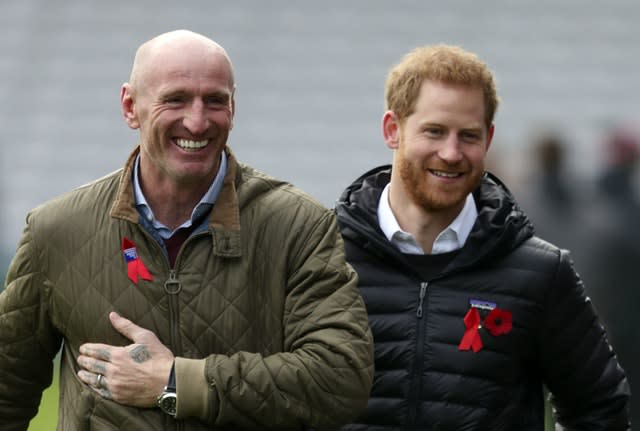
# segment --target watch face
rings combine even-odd
[[[162,411],[169,415],[174,416],[176,415],[176,402],[177,398],[175,393],[164,393],[159,401],[159,406]]]

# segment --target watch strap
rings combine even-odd
[[[168,381],[163,391],[160,395],[157,400],[157,405],[163,412],[172,417],[176,416],[177,397],[176,390],[175,365],[175,360],[171,368]]]
[[[176,388],[175,367],[175,361],[174,361],[171,368],[168,382],[166,387],[166,391],[169,392],[176,392]]]

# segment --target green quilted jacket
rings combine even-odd
[[[125,168],[53,200],[31,211],[0,296],[0,430],[25,430],[37,410],[43,389],[51,383],[54,358],[62,345],[58,430],[153,430],[332,429],[353,419],[366,405],[373,374],[373,349],[365,307],[357,290],[355,272],[346,264],[334,214],[294,187],[239,164],[227,148],[229,164],[222,190],[209,218],[208,230],[193,235],[183,244],[172,270],[158,242],[139,224],[131,179],[136,147]],[[107,316],[111,310],[154,332],[176,356],[178,419],[169,418],[156,408],[142,409],[124,406],[100,397],[76,377],[78,349],[85,341],[125,346],[132,343],[113,329]],[[131,240],[153,279],[130,281],[122,246],[123,237]]]

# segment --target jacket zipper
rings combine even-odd
[[[181,253],[186,243],[192,237],[188,237],[181,246],[176,257],[173,268],[171,268],[167,258],[167,263],[169,267],[169,277],[165,282],[163,287],[165,292],[168,296],[169,308],[170,338],[170,344],[174,349],[174,356],[178,356],[183,353],[179,347],[181,345],[179,329],[179,301],[178,296],[182,288],[176,268],[179,268],[179,262]],[[165,419],[165,425],[168,429],[172,428],[178,431],[184,430],[184,425],[182,421],[177,421],[167,416]]]
[[[175,269],[170,269],[169,274],[169,279],[166,280],[164,284],[164,292],[168,295],[169,307],[169,317],[171,336],[170,334],[171,341],[171,345],[177,347],[179,344],[179,332],[178,328],[179,314],[178,310],[179,306],[178,295],[181,290],[181,283],[177,277],[177,273]],[[182,353],[177,351],[173,353],[176,355]]]
[[[165,292],[169,295],[169,307],[171,334],[171,343],[176,349],[173,356],[179,356],[183,352],[177,347],[181,344],[178,327],[179,315],[178,311],[179,307],[178,295],[181,290],[181,283],[178,278],[178,274],[175,268],[179,268],[180,258],[186,244],[194,238],[200,236],[206,235],[205,231],[188,236],[180,247],[174,263],[174,267],[169,270],[169,279],[165,282],[164,287]],[[175,419],[167,417],[165,422],[168,428],[173,425],[177,431],[183,431],[185,427],[184,421],[176,421]],[[169,263],[168,258],[166,263]]]
[[[165,281],[164,285],[164,289],[167,294],[172,295],[176,295],[180,292],[181,288],[181,284],[177,277],[177,273],[176,273],[175,269],[170,269],[169,274],[169,279]]]
[[[178,342],[179,332],[177,329],[178,305],[177,295],[181,290],[181,284],[178,278],[176,270],[171,267],[167,256],[164,256],[166,265],[169,270],[169,278],[163,283],[163,290],[169,295],[169,307],[170,339],[169,347],[174,355],[178,357],[181,353]],[[165,428],[169,429],[173,428],[179,431],[183,430],[183,424],[170,417],[166,414],[164,420]],[[155,245],[159,250],[161,255],[165,255],[156,239],[142,227],[143,234],[150,238]],[[174,267],[177,267],[178,257],[176,257],[176,261]]]
[[[179,346],[181,345],[180,334],[178,329],[179,323],[179,303],[178,296],[182,288],[178,275],[178,271],[181,255],[186,244],[194,237],[204,235],[202,232],[191,236],[186,239],[180,247],[174,263],[174,267],[170,267],[168,258],[166,259],[167,265],[169,268],[169,277],[164,284],[164,292],[168,295],[169,305],[170,340],[171,346],[175,349],[174,354],[176,357],[183,353]]]
[[[174,350],[173,352],[176,357],[183,353],[180,347],[181,343],[180,338],[180,334],[178,329],[179,323],[179,303],[178,296],[182,288],[178,275],[178,271],[181,255],[186,244],[195,237],[205,235],[205,233],[198,233],[187,238],[180,247],[172,268],[167,257],[166,260],[169,271],[169,277],[165,282],[163,287],[165,292],[168,296],[169,308],[170,338],[170,345]]]
[[[428,282],[422,282],[421,284],[419,296],[419,303],[416,314],[419,320],[420,319],[421,319],[423,315],[423,306],[424,300],[426,293]]]
[[[410,404],[407,421],[407,430],[414,429],[417,415],[417,411],[420,403],[419,399],[420,397],[421,376],[423,371],[425,335],[426,319],[422,319],[423,315],[423,308],[428,286],[428,282],[420,282],[419,301],[416,313],[417,320],[416,321],[417,328],[416,345],[416,354],[414,362],[414,371],[411,377],[411,387],[409,396]]]
[[[180,259],[184,247],[193,237],[205,235],[205,233],[198,233],[187,238],[181,246],[176,257],[173,269],[171,266],[168,257],[165,256],[166,267],[169,269],[169,278],[164,282],[163,287],[166,294],[169,295],[169,311],[170,335],[170,347],[175,357],[182,354],[180,347],[180,337],[178,327],[179,312],[178,295],[181,290],[181,283],[179,279],[177,270]],[[184,425],[182,421],[177,421],[167,416],[165,419],[165,427],[170,428],[173,426],[176,430],[180,431],[184,429]],[[151,238],[158,248],[162,248],[152,236],[144,229],[142,229],[145,235]],[[164,254],[161,249],[159,253]]]

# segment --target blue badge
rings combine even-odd
[[[470,299],[470,303],[471,307],[486,310],[492,310],[496,308],[498,304],[489,301],[477,299]]]
[[[123,251],[125,259],[127,263],[135,260],[138,258],[136,249],[137,248],[133,247],[127,249]]]

